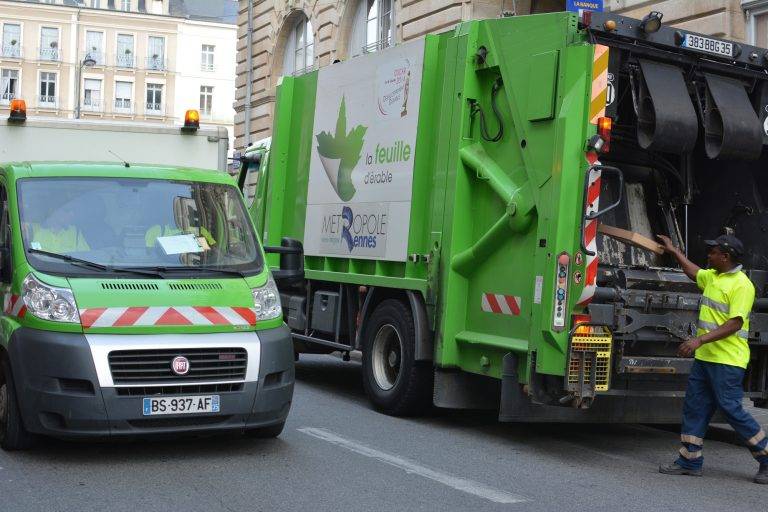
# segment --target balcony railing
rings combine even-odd
[[[40,95],[38,97],[38,107],[43,108],[51,108],[55,109],[58,108],[58,102],[56,96]]]
[[[104,51],[98,50],[90,50],[83,53],[80,61],[87,59],[91,59],[95,61],[95,65],[102,66],[106,64]]]
[[[201,66],[201,70],[205,72],[211,72],[215,71],[215,65],[211,63],[202,63]]]
[[[378,40],[368,44],[362,47],[363,53],[369,53],[379,51],[392,46],[392,38],[385,38],[384,39]]]
[[[39,60],[43,61],[47,61],[56,62],[60,61],[60,51],[58,47],[53,48],[51,47],[41,47],[38,52]]]
[[[0,48],[0,56],[4,58],[11,58],[20,59],[23,53],[22,47],[17,44],[13,45],[9,44],[3,44]]]
[[[9,104],[11,100],[15,99],[18,95],[14,92],[2,92],[4,93],[0,93],[0,104],[5,104],[5,105]]]
[[[82,107],[81,105],[81,110],[87,112],[102,112],[102,103],[100,98],[86,98],[83,102]]]
[[[148,57],[146,60],[146,70],[163,71],[167,71],[167,64],[165,59],[161,56],[157,57]]]
[[[131,69],[135,67],[135,59],[133,54],[118,53],[115,60],[117,68],[124,68]]]
[[[164,116],[164,111],[162,103],[157,103],[147,102],[145,106],[145,112],[147,115],[160,116]]]
[[[129,98],[116,98],[114,104],[114,113],[123,114],[133,114],[133,101]]]

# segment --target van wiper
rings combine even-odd
[[[187,272],[206,271],[215,272],[227,275],[231,275],[243,278],[246,277],[241,271],[207,266],[197,266],[179,267],[181,266],[167,267],[158,266],[156,267],[147,267],[160,272]]]
[[[69,262],[74,265],[95,269],[108,272],[117,272],[128,273],[153,277],[163,277],[161,273],[151,270],[143,270],[132,268],[117,267],[102,264],[78,258],[65,254],[51,252],[33,248],[29,248],[26,252],[37,254]]]

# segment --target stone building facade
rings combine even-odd
[[[237,70],[235,105],[235,147],[240,148],[270,135],[276,87],[283,75],[297,74],[385,47],[446,30],[464,20],[557,11],[565,9],[566,0],[240,0],[238,23]],[[653,9],[663,12],[665,23],[716,36],[742,41],[758,38],[768,31],[759,27],[768,26],[768,0],[605,0],[606,9],[640,19]],[[763,46],[768,46],[768,36],[766,41],[757,41]],[[249,11],[253,19],[249,25]]]

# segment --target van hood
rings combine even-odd
[[[252,292],[245,280],[241,278],[223,279],[137,280],[113,279],[69,278],[69,284],[75,298],[84,332],[129,333],[133,334],[148,333],[154,334],[187,332],[194,333],[254,330],[256,325],[256,315]]]

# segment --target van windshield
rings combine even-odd
[[[69,275],[99,272],[98,265],[114,268],[151,269],[178,273],[223,272],[250,274],[261,272],[263,264],[255,232],[245,210],[240,193],[234,186],[213,183],[138,179],[77,177],[73,178],[27,178],[18,181],[18,198],[24,251],[30,264],[41,271]],[[77,265],[75,259],[96,264],[91,266]],[[53,255],[67,255],[70,261]]]

